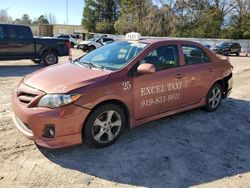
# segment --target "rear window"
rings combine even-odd
[[[240,44],[238,43],[234,43],[235,48],[236,47],[240,47]]]
[[[210,60],[206,53],[200,48],[195,46],[193,46],[183,45],[182,48],[185,59],[185,61],[186,65],[199,64],[210,62]]]

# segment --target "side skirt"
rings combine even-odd
[[[138,127],[138,126],[143,124],[146,123],[169,116],[183,112],[197,108],[204,106],[205,106],[206,102],[206,100],[207,99],[203,98],[200,103],[199,103],[192,105],[181,108],[175,110],[169,111],[162,113],[151,116],[141,119],[137,120],[133,119],[131,119],[130,123],[130,128],[133,128]]]

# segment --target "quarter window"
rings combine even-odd
[[[185,61],[186,65],[199,64],[210,62],[209,57],[207,55],[201,48],[192,46],[187,46],[183,45],[182,48],[185,59]]]
[[[151,52],[143,59],[141,63],[150,63],[155,65],[156,69],[156,71],[160,71],[166,69],[175,67],[179,66],[179,62],[177,46],[175,45],[170,45],[166,46],[162,46],[160,47],[155,49]]]

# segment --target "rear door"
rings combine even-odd
[[[180,64],[177,45],[173,44],[174,45],[169,44],[158,47],[153,50],[137,64],[147,63],[154,64],[156,68],[156,72],[153,74],[143,74],[134,76],[134,109],[135,119],[139,119],[157,114],[179,108],[183,97],[183,92],[182,81],[180,76],[182,73],[182,68]]]
[[[20,59],[25,58],[34,58],[35,54],[34,40],[33,37],[32,33],[29,27],[24,26],[8,25],[7,30],[7,46],[8,50],[7,55],[11,58],[13,59],[14,58]]]
[[[182,106],[183,107],[191,105],[196,104],[202,101],[203,98],[206,97],[208,90],[212,83],[215,76],[215,72],[213,64],[208,56],[203,49],[197,46],[193,45],[187,45],[183,44],[182,46],[182,50],[184,57],[185,62],[185,66],[183,68],[184,73],[182,78],[184,87],[183,89],[184,95],[183,99]]]
[[[6,59],[6,53],[8,49],[6,48],[7,44],[6,37],[6,31],[5,27],[6,29],[5,25],[0,25],[0,59]]]

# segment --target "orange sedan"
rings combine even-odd
[[[117,140],[125,128],[133,128],[144,123],[170,115],[196,108],[202,107],[211,112],[218,108],[222,100],[228,96],[232,89],[232,66],[228,60],[219,57],[198,43],[188,41],[178,40],[145,39],[133,40],[129,39],[115,42],[95,50],[71,62],[51,66],[40,70],[24,78],[17,88],[12,99],[13,119],[17,128],[27,137],[33,140],[39,145],[50,148],[57,148],[75,145],[85,142],[96,147],[108,146]]]

